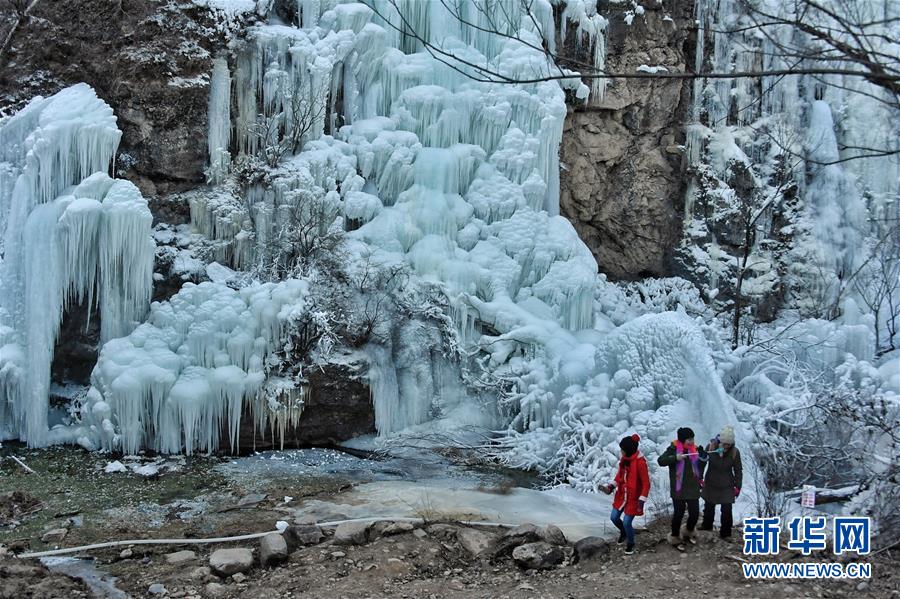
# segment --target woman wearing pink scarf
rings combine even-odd
[[[669,543],[680,549],[684,549],[682,541],[696,542],[696,525],[699,518],[699,503],[703,482],[703,474],[708,458],[706,451],[694,443],[694,431],[688,427],[678,428],[677,438],[658,459],[658,465],[669,467],[670,492],[674,507],[671,532]],[[685,530],[680,527],[686,510],[688,514]]]

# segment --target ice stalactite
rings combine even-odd
[[[48,392],[54,347],[64,309],[76,303],[100,307],[102,341],[128,333],[142,317],[149,304],[154,247],[150,234],[151,214],[135,185],[106,176],[121,135],[111,110],[85,85],[76,85],[48,98],[36,99],[0,127],[0,146],[7,171],[17,175],[15,184],[0,200],[8,219],[3,239],[4,256],[0,268],[0,347],[0,429],[5,437],[18,437],[37,447],[46,444],[52,435],[48,431]]]
[[[209,130],[208,135],[208,146],[209,164],[207,177],[211,183],[219,183],[228,172],[230,163],[231,120],[230,116],[231,106],[231,75],[226,58],[220,57],[214,60],[210,86],[208,109]]]

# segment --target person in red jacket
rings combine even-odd
[[[627,542],[625,554],[630,555],[634,553],[635,545],[635,534],[632,524],[634,517],[643,515],[643,508],[650,491],[650,482],[646,460],[638,450],[638,444],[641,438],[636,434],[624,437],[620,442],[621,456],[615,482],[606,486],[603,490],[608,494],[615,490],[615,494],[610,519],[620,532],[618,543]]]

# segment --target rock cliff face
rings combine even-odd
[[[243,418],[239,432],[239,453],[285,448],[296,448],[312,446],[333,446],[357,436],[376,433],[374,407],[369,388],[354,369],[346,366],[327,364],[320,368],[312,368],[308,379],[310,391],[296,427],[286,427],[283,439],[275,431],[263,435],[254,429],[252,416]],[[221,447],[228,447],[227,431],[223,431]]]
[[[684,123],[690,107],[691,81],[683,79],[620,79],[610,82],[603,101],[586,105],[573,104],[570,108],[561,149],[561,213],[572,221],[579,234],[595,255],[601,271],[614,278],[627,279],[669,274],[668,262],[673,248],[680,238],[683,207],[684,186],[681,145],[684,141]],[[683,72],[693,59],[693,39],[688,36],[693,3],[687,0],[670,0],[662,4],[648,3],[644,15],[635,15],[630,26],[625,19],[625,9],[614,5],[604,15],[610,21],[607,38],[607,71],[619,73],[635,73],[641,65],[654,66],[663,65]]]
[[[161,0],[80,0],[76,2],[38,1],[15,31],[5,52],[0,53],[0,114],[9,114],[36,95],[47,95],[78,82],[87,82],[114,110],[123,134],[116,166],[118,175],[133,180],[147,198],[203,183],[206,152],[208,86],[212,60],[225,38],[207,9],[188,3],[165,2]],[[14,12],[0,10],[0,39],[5,39],[16,18]]]

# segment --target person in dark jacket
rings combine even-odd
[[[704,501],[703,519],[700,530],[713,530],[716,504],[720,506],[721,518],[720,537],[724,539],[730,538],[733,524],[732,506],[741,491],[742,481],[742,466],[740,453],[735,444],[735,435],[732,426],[725,426],[716,438],[712,439],[707,448],[709,459],[702,494]]]
[[[608,494],[615,490],[615,494],[610,519],[620,532],[618,543],[627,542],[625,554],[630,555],[634,553],[635,543],[635,534],[632,524],[634,517],[643,515],[643,507],[649,495],[650,487],[650,481],[646,459],[638,450],[638,444],[641,438],[636,434],[624,437],[620,442],[621,456],[614,483],[605,486],[603,490]]]
[[[694,431],[688,427],[678,428],[677,438],[658,459],[658,465],[669,467],[670,492],[674,508],[669,539],[671,545],[683,549],[682,540],[696,543],[695,527],[699,518],[699,500],[703,483],[703,473],[706,463],[707,456],[702,447],[696,447],[694,440]],[[688,514],[685,530],[680,527],[686,510]]]

